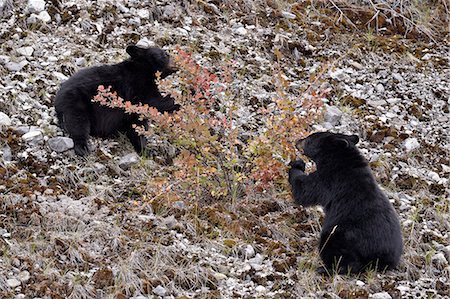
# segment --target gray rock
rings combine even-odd
[[[377,84],[375,88],[375,90],[379,93],[384,93],[385,91],[385,89],[383,85],[381,84]]]
[[[326,105],[326,110],[324,118],[325,122],[327,122],[334,126],[339,124],[340,121],[342,117],[342,113],[340,109],[335,106],[332,106]]]
[[[284,11],[281,12],[281,13],[284,18],[291,19],[295,19],[296,17],[296,15],[290,12]]]
[[[27,9],[29,13],[38,13],[42,12],[45,8],[46,3],[45,2],[44,0],[28,0]]]
[[[384,292],[378,292],[380,293],[376,293],[369,296],[369,298],[378,299],[389,299],[393,298],[388,294],[390,293]]]
[[[2,112],[0,112],[0,131],[2,126],[10,126],[11,124],[11,118],[10,120],[9,116]]]
[[[126,155],[119,160],[119,167],[124,170],[128,170],[131,166],[137,164],[140,160],[139,156],[135,153],[131,153]]]
[[[34,48],[29,46],[25,47],[22,47],[17,49],[16,51],[21,55],[28,57],[32,56],[33,52],[34,52]]]
[[[245,248],[245,257],[248,258],[253,258],[255,255],[255,251],[253,247],[254,246],[248,245]]]
[[[244,28],[244,27],[240,27],[236,29],[235,32],[236,33],[240,35],[247,35],[247,31],[248,33],[247,29]]]
[[[175,6],[169,4],[165,6],[164,5],[162,17],[165,20],[171,20],[175,19],[176,15],[176,11]]]
[[[431,260],[433,264],[437,268],[442,270],[443,269],[448,265],[448,262],[444,254],[445,253],[439,252],[434,255]]]
[[[35,145],[43,141],[43,135],[41,131],[37,130],[34,130],[24,134],[22,137],[23,140],[31,144]]]
[[[375,108],[379,108],[382,107],[388,103],[384,100],[368,100],[367,103],[370,107],[371,106]]]
[[[63,152],[68,150],[74,147],[74,143],[72,139],[67,137],[53,137],[48,140],[48,144],[50,148],[54,151],[59,152]]]
[[[6,63],[5,66],[8,70],[12,72],[16,72],[22,70],[28,63],[28,61],[27,60],[23,60],[19,62],[15,62],[11,61]]]
[[[30,278],[30,274],[29,272],[25,270],[26,271],[22,271],[18,274],[17,278],[22,282],[27,282]]]
[[[403,145],[407,152],[409,152],[419,148],[420,146],[419,142],[418,142],[417,138],[407,138],[404,142],[404,144]]]
[[[9,287],[11,288],[15,288],[21,285],[21,282],[18,280],[14,278],[10,279],[9,278],[6,282]]]
[[[76,58],[75,60],[75,64],[80,67],[82,67],[86,65],[86,59],[83,57],[79,57],[81,58]]]
[[[160,285],[157,285],[159,286],[155,287],[152,291],[155,295],[160,296],[162,297],[166,295],[167,291],[165,288]]]
[[[1,149],[2,155],[2,157],[3,161],[8,162],[12,161],[12,153],[10,147],[7,145],[5,146]]]
[[[43,11],[41,12],[37,15],[37,19],[41,20],[43,23],[47,23],[51,21],[51,18],[47,11]]]
[[[403,77],[399,74],[397,73],[393,73],[392,76],[394,80],[399,82],[403,81]]]

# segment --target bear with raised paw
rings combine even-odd
[[[403,248],[401,230],[398,218],[394,208],[378,186],[366,159],[362,156],[356,146],[359,140],[358,136],[338,134],[327,132],[318,132],[298,141],[296,145],[304,154],[315,162],[317,170],[309,175],[305,173],[305,164],[301,159],[293,162],[289,171],[289,180],[295,202],[305,207],[319,205],[324,208],[325,217],[321,233],[319,250],[324,266],[317,269],[319,273],[326,274],[337,273],[341,274],[358,273],[371,269],[382,271],[394,268],[398,265]]]
[[[89,135],[103,137],[110,137],[115,135],[119,132],[125,133],[138,153],[142,153],[145,149],[146,141],[145,137],[139,135],[131,125],[146,125],[145,121],[139,119],[138,115],[126,113],[121,109],[103,106],[90,100],[97,94],[97,89],[100,84],[106,87],[111,86],[112,91],[117,92],[118,96],[134,104],[145,104],[156,109],[161,112],[173,112],[180,108],[170,96],[163,97],[159,91],[156,82],[156,73],[160,71],[162,79],[175,71],[170,65],[170,58],[164,50],[157,48],[143,48],[132,45],[127,47],[126,51],[130,56],[130,58],[118,64],[97,66],[81,70],[63,83],[55,98],[55,108],[60,126],[67,131],[74,142],[74,149],[76,154],[83,156],[89,153],[88,141]]]

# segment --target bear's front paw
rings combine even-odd
[[[77,155],[83,157],[83,156],[87,156],[90,152],[87,142],[83,141],[78,141],[74,140],[74,150]]]
[[[300,160],[293,161],[290,163],[291,169],[298,169],[304,172],[305,170],[306,165],[304,161],[299,159]]]

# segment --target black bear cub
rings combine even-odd
[[[55,108],[60,126],[67,131],[74,142],[74,149],[76,154],[83,156],[89,153],[88,142],[89,135],[103,137],[113,136],[119,132],[124,132],[130,140],[137,152],[141,153],[145,149],[146,139],[135,132],[131,125],[136,124],[146,124],[134,114],[127,114],[123,110],[106,107],[90,100],[97,94],[98,85],[109,86],[122,98],[134,104],[142,103],[154,107],[161,112],[172,112],[179,109],[179,105],[175,104],[173,99],[168,96],[164,97],[160,94],[156,82],[156,71],[161,72],[162,79],[175,71],[170,65],[170,59],[166,52],[158,48],[143,48],[132,45],[127,47],[126,51],[130,56],[130,58],[118,64],[93,67],[81,70],[63,83],[55,98]]]
[[[296,203],[305,206],[321,205],[326,213],[321,233],[319,250],[324,266],[319,268],[317,272],[330,274],[335,271],[340,274],[358,273],[370,269],[383,271],[397,267],[403,248],[400,225],[395,210],[378,186],[365,158],[361,154],[356,146],[359,140],[358,136],[338,134],[327,132],[320,132],[298,141],[296,147],[303,150],[304,154],[316,163],[317,170],[309,175],[305,174],[305,164],[301,159],[292,163],[289,173],[289,180]]]

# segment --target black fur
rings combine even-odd
[[[305,164],[302,160],[298,160],[293,163],[289,172],[289,181],[292,187],[293,197],[297,203],[306,207],[316,205],[324,206],[325,217],[321,233],[319,251],[325,267],[317,270],[321,273],[326,272],[331,273],[335,271],[341,274],[358,273],[369,269],[382,270],[391,269],[397,267],[403,248],[400,225],[395,210],[378,186],[367,162],[356,147],[358,136],[322,132],[313,134],[306,138],[297,142],[297,147],[303,148],[304,154],[312,159],[316,164],[317,170],[309,175],[304,174]]]
[[[146,49],[135,46],[128,46],[126,50],[130,58],[118,64],[93,67],[81,70],[63,83],[55,98],[55,107],[60,126],[68,132],[74,142],[74,149],[77,154],[82,156],[89,153],[88,144],[88,136],[110,137],[119,132],[123,132],[127,135],[137,152],[141,153],[145,149],[146,139],[138,135],[132,127],[132,124],[146,124],[139,120],[137,115],[127,114],[122,109],[112,109],[90,101],[97,92],[98,85],[112,86],[112,90],[117,92],[120,97],[134,104],[141,103],[157,108],[161,112],[171,112],[179,109],[179,105],[175,104],[171,97],[162,97],[155,82],[155,72],[160,71],[163,78],[174,72],[170,65],[170,57],[160,48],[150,48]]]

